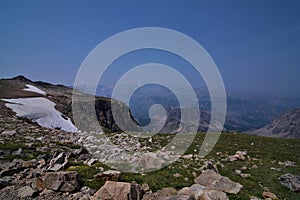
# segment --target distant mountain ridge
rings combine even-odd
[[[227,107],[226,120],[224,126],[224,131],[230,131],[243,132],[260,128],[271,122],[275,117],[287,110],[294,107],[300,107],[300,98],[277,97],[264,95],[247,94],[244,92],[233,91],[235,92],[228,92],[227,101]],[[148,111],[151,106],[155,104],[159,104],[164,106],[168,114],[169,118],[167,119],[167,123],[161,132],[174,132],[177,128],[180,121],[180,111],[179,104],[174,93],[156,85],[145,85],[135,91],[130,100],[130,105],[129,105],[131,112],[134,117],[140,124],[145,125],[150,122]],[[198,98],[198,103],[201,114],[198,131],[206,131],[209,123],[211,105],[209,93],[205,88],[194,88],[196,94]],[[111,96],[113,86],[99,85],[97,89],[97,94],[101,96]]]
[[[285,138],[300,138],[300,108],[293,108],[295,109],[290,109],[283,113],[277,117],[270,123],[259,129],[247,132],[247,133],[257,135],[270,137]]]

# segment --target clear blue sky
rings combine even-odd
[[[115,34],[132,28],[153,26],[169,28],[182,32],[198,41],[208,52],[212,57],[217,65],[223,77],[226,88],[248,91],[257,91],[278,94],[300,95],[300,1],[294,0],[273,0],[199,1],[156,0],[146,1],[117,1],[99,0],[95,1],[59,0],[44,1],[36,0],[19,1],[13,0],[0,0],[0,77],[11,77],[22,74],[34,80],[41,80],[69,85],[73,84],[77,70],[85,57],[98,43]],[[122,73],[117,69],[111,69],[110,76]],[[154,52],[150,56],[163,59]],[[131,61],[125,59],[122,66]]]

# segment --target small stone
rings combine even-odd
[[[173,174],[173,177],[177,178],[182,177],[182,175],[178,173],[174,173],[176,174]]]
[[[240,175],[241,174],[241,170],[237,170],[236,168],[235,173],[236,174]]]
[[[253,169],[257,169],[258,168],[257,165],[254,164],[254,166],[253,164],[251,168]]]
[[[194,157],[193,156],[192,154],[187,154],[189,155],[183,155],[182,158],[190,160]]]
[[[189,180],[188,176],[187,178],[186,176],[184,179],[185,182],[188,182]]]
[[[278,199],[276,195],[270,192],[268,192],[264,191],[262,194],[262,195],[265,199],[269,198],[273,200],[274,199]]]
[[[97,159],[92,158],[89,160],[84,162],[84,164],[88,164],[86,165],[90,166],[94,165],[97,161]]]
[[[232,162],[237,160],[238,158],[233,155],[232,155],[228,157],[228,160]]]
[[[246,178],[247,178],[251,176],[251,174],[243,173],[238,174],[241,176],[239,177]]]
[[[80,192],[84,194],[93,195],[96,191],[86,186],[85,186],[81,188],[80,191]]]

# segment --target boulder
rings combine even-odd
[[[122,182],[120,182],[106,181],[104,185],[90,198],[93,200],[128,200],[141,200],[143,195],[142,191],[138,185]]]
[[[285,174],[279,177],[279,179],[282,185],[288,188],[292,191],[296,192],[300,192],[300,176],[295,175],[288,173],[286,174]]]
[[[214,171],[215,170],[204,170],[201,175],[194,179],[194,182],[203,186],[207,187],[208,189],[221,191],[232,194],[237,194],[243,186],[238,183],[232,181],[227,177],[222,176]]]
[[[43,178],[43,181],[45,185],[45,188],[51,190],[65,192],[73,192],[78,190],[80,186],[77,178],[78,174],[77,172],[47,172]]]

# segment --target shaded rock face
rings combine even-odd
[[[197,184],[201,185],[213,190],[221,191],[232,194],[237,194],[243,186],[238,183],[232,181],[227,177],[222,176],[214,171],[212,170],[204,170],[203,173],[194,180]]]
[[[65,192],[73,192],[78,190],[80,186],[78,181],[77,179],[78,173],[76,172],[49,172],[48,174],[47,172],[43,178],[43,181],[45,185],[45,188],[51,190]]]
[[[127,183],[122,182],[118,182],[106,181],[105,185],[100,188],[94,195],[91,199],[94,200],[141,200],[143,195],[142,191],[138,185]]]
[[[288,174],[285,174],[279,177],[279,179],[282,185],[288,188],[292,191],[296,192],[300,192],[300,176],[297,176],[292,174],[286,173]]]

